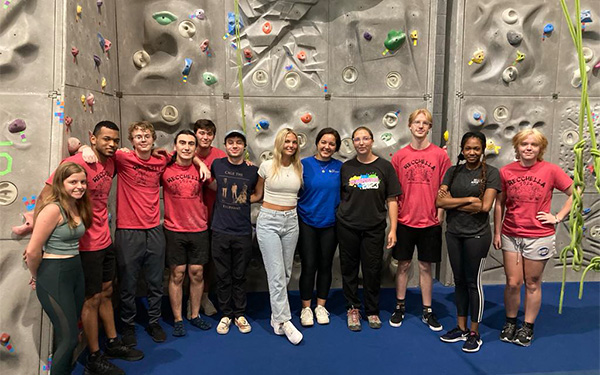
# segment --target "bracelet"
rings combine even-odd
[[[555,221],[556,219],[556,224],[560,223],[562,220],[559,220],[557,215],[554,215]]]

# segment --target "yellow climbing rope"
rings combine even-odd
[[[235,37],[237,48],[236,47],[237,65],[238,74],[239,94],[239,98],[241,107],[242,125],[242,129],[245,134],[247,134],[246,130],[245,107],[244,101],[243,78],[243,68],[241,47],[240,34],[240,21],[239,0],[235,0],[234,2],[235,10],[234,8],[235,22]],[[249,160],[249,154],[246,149],[245,159]]]
[[[596,175],[595,188],[600,193],[600,153],[598,149],[593,124],[593,119],[587,90],[588,86],[587,72],[583,53],[582,30],[580,19],[580,0],[575,0],[575,7],[577,27],[573,24],[565,0],[560,0],[561,5],[566,22],[578,55],[579,68],[582,84],[582,89],[578,125],[579,140],[573,147],[575,158],[573,184],[573,202],[569,217],[569,229],[571,241],[560,253],[560,259],[563,265],[562,282],[559,305],[559,313],[562,313],[565,286],[568,254],[573,253],[572,269],[579,272],[583,261],[583,252],[581,244],[583,236],[583,205],[582,196],[585,189],[583,154],[585,145],[584,118],[586,118],[591,142],[590,152],[593,157],[593,164]],[[600,257],[596,257],[591,260],[590,264],[583,273],[580,284],[579,299],[583,292],[583,281],[586,273],[591,269],[600,272]]]

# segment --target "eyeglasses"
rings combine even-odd
[[[136,140],[138,141],[147,140],[153,139],[152,138],[154,137],[150,134],[147,134],[143,135],[137,135],[132,138]]]
[[[373,139],[371,138],[373,137],[365,137],[359,138],[361,137],[355,137],[354,139],[353,137],[353,142],[358,143],[361,141],[366,143],[367,142],[368,142]]]

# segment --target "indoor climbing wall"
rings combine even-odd
[[[486,135],[488,142],[485,152],[489,163],[497,168],[516,160],[510,139],[520,130],[533,127],[543,132],[550,139],[545,159],[559,165],[573,177],[574,163],[573,145],[580,139],[578,129],[581,82],[577,54],[559,1],[533,1],[465,0],[453,2],[451,33],[448,40],[457,41],[449,46],[451,59],[457,63],[448,70],[448,112],[450,135],[450,150],[454,162],[459,149],[460,138],[464,132],[479,130]],[[574,1],[567,1],[573,22],[583,28],[583,48],[589,84],[588,91],[591,101],[596,133],[600,127],[597,115],[600,111],[600,19],[600,3],[593,1],[582,1],[582,13],[575,16]],[[600,256],[600,233],[598,223],[600,196],[593,187],[595,177],[588,146],[584,155],[586,190],[583,201],[585,225],[583,242],[585,266],[593,256]],[[501,252],[491,249],[486,264],[484,283],[504,283]],[[559,281],[562,277],[562,265],[557,255],[550,262],[544,275],[545,281]],[[556,246],[559,251],[570,242],[567,222],[558,227]],[[566,199],[563,193],[555,192],[552,211],[558,211]],[[450,284],[453,278],[447,263],[442,270],[442,280]],[[582,274],[568,271],[568,280],[579,280]],[[588,279],[598,279],[598,275],[588,274]],[[586,138],[589,146],[589,133]]]
[[[132,121],[149,120],[156,126],[159,146],[172,147],[172,135],[201,118],[211,118],[219,128],[214,145],[220,148],[225,130],[243,127],[240,94],[240,81],[243,85],[245,122],[250,158],[256,164],[271,158],[275,134],[281,127],[291,127],[299,133],[302,157],[315,153],[315,137],[319,130],[328,126],[338,129],[343,139],[339,157],[343,160],[354,156],[350,134],[359,125],[369,126],[375,133],[375,151],[389,159],[394,151],[408,143],[407,115],[416,108],[427,107],[432,109],[435,43],[430,36],[435,35],[437,2],[425,0],[404,4],[389,0],[366,1],[312,0],[290,1],[240,0],[240,42],[236,42],[234,1],[137,1],[120,2],[117,20],[121,101],[121,124],[124,130]],[[266,286],[260,253],[256,252],[249,271],[251,290],[265,290]],[[393,263],[385,277],[386,285],[391,286],[392,274],[395,270]],[[299,267],[297,259],[292,285],[296,289]],[[339,270],[335,274],[334,287],[342,286]],[[238,57],[242,70],[238,76]],[[386,263],[390,263],[390,255],[386,252]],[[252,211],[257,215],[258,205]]]
[[[50,325],[42,310],[34,291],[28,285],[30,275],[21,257],[29,238],[19,235],[30,225],[36,198],[43,185],[42,178],[48,174],[51,156],[57,149],[60,125],[54,112],[60,112],[60,106],[52,96],[60,79],[56,74],[55,45],[49,42],[56,34],[60,35],[60,28],[57,24],[58,11],[52,2],[30,0],[17,1],[3,1],[0,6],[0,220],[0,339],[0,374],[28,374],[47,373],[47,369],[50,344]]]

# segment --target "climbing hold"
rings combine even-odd
[[[192,22],[188,20],[185,20],[180,23],[178,27],[178,31],[182,37],[187,38],[192,38],[196,33],[196,27],[193,22]]]
[[[592,23],[593,21],[591,15],[591,11],[589,10],[582,10],[580,14],[580,22],[583,23]]]
[[[244,56],[247,60],[251,60],[252,58],[252,52],[249,48],[245,48],[243,51]]]
[[[187,58],[185,58],[184,63],[184,67],[182,71],[183,78],[183,82],[186,83],[187,83],[187,79],[192,66],[193,62],[191,59]]]
[[[290,65],[283,66],[285,67],[283,68],[287,71],[288,71],[292,70],[293,66],[291,63]]]
[[[101,84],[101,91],[104,92],[104,88],[105,89],[107,85],[107,81],[105,77],[102,77]]]
[[[259,158],[261,161],[262,162],[273,159],[273,152],[268,150],[263,152],[262,152],[259,157]]]
[[[170,24],[178,19],[178,17],[172,13],[167,11],[162,11],[158,12],[155,12],[152,16],[152,18],[156,20],[159,24],[165,26]]]
[[[2,335],[0,335],[0,345],[4,346],[10,353],[14,352],[14,348],[10,343],[10,335],[6,333],[2,333]]]
[[[596,70],[596,69],[600,69],[600,61],[598,61],[598,63],[594,65],[593,69]]]
[[[73,60],[74,64],[76,62],[76,58],[79,53],[79,51],[76,47],[72,47],[71,49],[71,53],[73,56]]]
[[[504,10],[502,14],[502,19],[505,23],[509,24],[513,24],[517,22],[518,20],[518,14],[516,10],[511,8],[507,8],[509,9]]]
[[[139,69],[146,67],[150,62],[150,58],[149,54],[145,51],[144,50],[140,50],[136,52],[135,52],[132,57],[134,65]]]
[[[228,12],[228,33],[232,35],[234,35],[236,31],[236,29],[235,31],[236,25],[235,14],[232,12]],[[240,32],[244,25],[241,17],[239,17],[239,28]]]
[[[443,138],[445,142],[448,142],[449,140],[449,133],[447,129],[443,134]]]
[[[363,34],[364,39],[368,41],[371,41],[372,39],[372,35],[367,31],[366,30]]]
[[[410,39],[413,41],[413,45],[416,46],[417,46],[418,35],[418,31],[417,30],[413,30],[410,34]]]
[[[303,63],[306,59],[306,53],[303,51],[299,51],[301,52],[298,52],[297,56],[296,56],[298,60],[302,61]]]
[[[518,62],[524,60],[525,56],[526,56],[525,53],[523,53],[517,50],[516,55],[517,53],[516,61]]]
[[[354,83],[358,78],[358,72],[354,67],[350,66],[344,69],[342,73],[342,79],[347,83]]]
[[[493,114],[494,119],[498,122],[502,122],[506,120],[509,116],[509,112],[507,107],[501,105],[495,108]]]
[[[110,49],[112,45],[111,41],[107,39],[105,39],[104,48],[104,52],[107,53]]]
[[[84,111],[87,111],[86,103],[86,99],[85,95],[81,95],[80,100],[82,104]]]
[[[70,137],[69,139],[68,137],[67,143],[68,151],[71,156],[76,154],[81,146],[81,143],[79,139],[74,137]]]
[[[302,114],[301,118],[300,118],[303,123],[307,124],[312,121],[312,115],[308,112],[303,115]]]
[[[583,214],[586,215],[590,213],[591,212],[591,208],[584,208],[583,210]]]
[[[400,29],[398,30],[391,30],[388,32],[386,40],[384,41],[384,45],[386,49],[393,52],[400,48],[406,39],[406,34]]]
[[[72,117],[68,116],[67,115],[64,119],[64,123],[65,127],[67,133],[70,132],[73,121]]]
[[[382,134],[381,134],[380,138],[385,144],[385,145],[389,147],[394,145],[395,141],[395,140],[393,137],[392,133],[387,132]]]
[[[216,83],[217,83],[217,79],[215,75],[214,74],[209,72],[205,72],[204,74],[203,72],[203,82],[208,86],[210,86]]]
[[[270,22],[269,23],[268,21],[264,23],[262,27],[262,30],[264,34],[270,34],[272,30],[272,26]]]
[[[14,234],[18,236],[25,236],[29,234],[33,231],[33,216],[34,212],[33,211],[23,212],[22,214],[24,222],[22,225],[17,226],[13,226],[11,229]]]
[[[252,81],[256,87],[262,87],[264,86],[268,83],[269,79],[269,75],[268,74],[265,70],[259,69],[253,73],[252,77]]]
[[[91,93],[85,98],[87,104],[90,108],[90,112],[93,113],[93,107],[95,104],[95,98],[93,94]]]
[[[266,130],[269,128],[270,124],[268,120],[263,120],[265,119],[261,120],[255,125],[255,127],[257,132],[259,132],[261,130]]]
[[[392,128],[396,126],[399,120],[398,117],[398,113],[400,112],[387,112],[382,119],[382,122],[384,126],[388,128]]]
[[[515,81],[518,76],[518,72],[517,68],[513,66],[509,66],[503,71],[502,76],[502,80],[507,83],[509,83]]]
[[[473,54],[471,59],[468,64],[468,65],[472,65],[473,63],[480,64],[484,61],[485,57],[485,52],[481,49],[477,49]]]
[[[102,50],[104,51],[105,45],[105,40],[101,33],[97,33],[97,37],[99,42],[99,44]]]
[[[76,7],[76,22],[78,22],[81,17],[82,13],[82,9],[81,5],[78,4]]]
[[[492,139],[488,139],[490,140],[487,140],[486,150],[486,154],[492,153],[499,154],[499,151],[502,147],[495,144],[493,140]]]
[[[26,128],[26,123],[24,120],[20,119],[15,119],[8,125],[8,129],[10,133],[18,133],[24,131]]]
[[[580,70],[578,69],[577,69],[573,72],[573,76],[571,81],[571,85],[575,88],[576,88],[580,87],[582,83]],[[590,71],[590,67],[588,66],[586,66],[586,73]]]
[[[554,31],[554,27],[553,24],[549,23],[547,24],[546,24],[543,30],[543,31],[545,34],[549,34],[553,32]]]
[[[170,124],[172,124],[176,123],[179,119],[179,114],[178,110],[175,106],[171,105],[165,105],[161,110],[161,116],[164,121]]]
[[[97,0],[96,3],[98,8],[100,8],[103,4],[103,0]]]
[[[588,47],[583,47],[582,50],[584,59],[586,63],[591,61],[593,59],[594,55],[594,53],[592,49]]]
[[[212,57],[209,46],[209,41],[210,40],[206,39],[201,43],[200,48],[201,51],[206,53],[208,57]]]
[[[93,58],[95,65],[96,69],[97,67],[98,69],[101,64],[101,59],[97,54],[96,56],[94,53]]]
[[[289,71],[284,77],[284,82],[287,87],[291,89],[295,89],[300,83],[300,78],[299,74],[293,71]]]
[[[509,30],[507,33],[507,39],[510,45],[514,46],[518,46],[521,43],[522,39],[522,34],[513,30]]]
[[[393,71],[386,76],[386,84],[389,88],[394,89],[398,89],[402,84],[402,78],[399,72]]]
[[[474,112],[473,115],[473,119],[481,125],[484,125],[485,119],[485,115],[478,112]]]
[[[190,15],[190,18],[195,18],[200,20],[204,20],[205,18],[205,13],[203,9],[196,9],[192,15]]]

